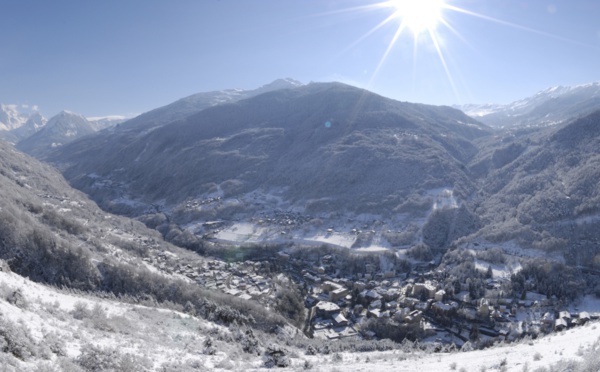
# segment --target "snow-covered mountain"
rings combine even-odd
[[[286,189],[284,199],[301,208],[320,212],[347,209],[361,213],[365,212],[390,213],[395,208],[413,210],[406,197],[412,194],[422,195],[421,189],[436,189],[452,183],[456,193],[465,196],[472,192],[473,186],[464,172],[464,164],[478,151],[470,141],[490,133],[489,129],[455,109],[394,101],[357,88],[338,83],[314,83],[295,88],[273,91],[233,103],[214,106],[175,122],[148,130],[136,132],[119,130],[107,131],[76,141],[55,151],[47,158],[62,169],[75,186],[108,203],[102,207],[122,208],[123,190],[113,187],[101,189],[93,185],[102,177],[112,184],[128,185],[130,195],[149,201],[166,200],[172,207],[191,198],[212,194],[213,189],[220,189],[230,196],[237,198],[257,190]],[[119,126],[128,126],[141,116]]]
[[[37,157],[41,157],[54,148],[58,147],[95,132],[89,121],[83,116],[67,111],[63,111],[50,119],[45,126],[34,134],[17,144],[17,148],[29,154]]]
[[[259,95],[267,92],[298,87],[304,85],[300,82],[289,78],[279,79],[253,90],[235,89],[197,93],[178,100],[172,103],[145,113],[123,123],[123,125],[119,126],[119,130],[124,131],[140,132],[164,125],[184,118],[201,111],[206,108],[221,104],[234,102]]]
[[[127,120],[128,117],[120,115],[110,115],[112,116],[94,117],[88,117],[87,119],[94,130],[97,131],[105,129],[111,127],[115,126]]]
[[[561,86],[552,87],[539,92],[532,96],[505,105],[499,104],[471,104],[454,106],[470,116],[490,126],[500,128],[523,127],[540,127],[553,125],[565,122],[571,119],[584,116],[600,109],[600,81],[589,84],[565,87]]]
[[[33,113],[23,125],[10,131],[10,134],[14,135],[17,140],[21,140],[29,137],[34,134],[45,126],[48,120],[42,116],[39,112]]]
[[[17,142],[31,135],[44,126],[47,121],[37,110],[36,106],[8,104],[0,104],[0,138],[12,142]]]
[[[5,131],[9,131],[20,127],[26,123],[29,118],[31,114],[30,112],[23,112],[23,106],[16,105],[12,104],[0,104],[0,130]]]

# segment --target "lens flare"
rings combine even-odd
[[[477,18],[484,21],[576,45],[592,48],[597,47],[582,42],[496,18],[454,5],[458,0],[374,0],[369,4],[347,8],[321,14],[321,16],[329,16],[333,14],[363,14],[373,12],[381,12],[385,14],[381,21],[345,48],[342,53],[346,53],[353,49],[377,32],[383,30],[390,25],[395,28],[383,53],[371,75],[367,86],[367,90],[372,85],[383,66],[391,55],[393,50],[400,45],[399,41],[407,34],[412,34],[413,50],[413,81],[415,81],[418,48],[422,45],[428,46],[427,50],[436,54],[446,76],[448,83],[452,89],[456,98],[461,101],[454,75],[461,76],[457,66],[451,63],[453,59],[446,41],[451,34],[471,48],[466,37],[452,23],[456,22],[456,14]]]
[[[394,16],[400,20],[415,36],[423,32],[434,30],[442,19],[442,11],[445,6],[445,2],[442,0],[393,0],[388,4],[395,9]]]

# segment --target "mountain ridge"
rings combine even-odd
[[[236,89],[228,89],[216,91],[198,93],[182,98],[164,106],[154,109],[124,122],[116,129],[122,131],[141,132],[179,120],[212,106],[225,103],[234,102],[238,100],[248,98],[274,90],[289,89],[302,85],[302,83],[289,78],[275,80],[258,88],[250,90]]]
[[[460,109],[469,115],[493,127],[499,128],[539,127],[556,125],[593,112],[600,109],[600,82],[571,86],[558,86],[545,89],[529,97],[518,100],[509,104],[477,104],[457,105],[452,107]]]
[[[91,173],[103,177],[112,172],[113,182],[122,182],[121,176],[114,173],[110,164],[118,157],[127,170],[122,173],[131,175],[144,195],[154,195],[155,200],[167,187],[170,191],[164,193],[173,201],[181,202],[188,197],[198,197],[192,190],[208,192],[207,184],[227,182],[237,184],[247,193],[255,188],[287,187],[292,179],[295,191],[287,192],[293,200],[301,190],[309,190],[316,199],[330,198],[338,188],[333,185],[333,176],[345,184],[362,188],[361,195],[370,201],[381,187],[392,192],[391,184],[375,180],[391,176],[373,166],[378,162],[388,167],[398,167],[417,176],[419,167],[402,158],[403,154],[418,160],[418,150],[435,152],[442,163],[449,159],[448,167],[460,174],[460,168],[476,150],[469,144],[469,140],[491,133],[487,128],[454,109],[394,101],[360,89],[337,83],[316,83],[297,88],[269,92],[235,103],[211,107],[184,119],[144,134],[128,137],[115,134],[114,139],[98,142],[91,138],[74,144],[52,155],[49,159],[62,168],[69,179],[88,190],[90,180],[85,174]],[[105,152],[107,158],[97,161],[84,154],[92,147]],[[418,182],[408,177],[396,179],[399,184],[414,184]],[[432,180],[431,188],[442,186],[444,175],[437,181]],[[200,170],[203,176],[194,181],[189,178]],[[363,182],[371,184],[375,191],[368,192]],[[358,168],[351,176],[344,173],[350,168]],[[360,176],[360,168],[373,176]],[[361,156],[362,148],[370,149]],[[77,154],[69,160],[68,153]],[[330,180],[315,183],[315,179]],[[150,170],[145,164],[154,164]],[[469,192],[463,189],[463,197]]]
[[[95,132],[91,124],[86,118],[81,115],[64,110],[50,119],[43,127],[30,136],[23,140],[18,142],[17,148],[31,155],[38,157],[42,157],[54,148],[58,147]]]

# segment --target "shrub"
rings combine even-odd
[[[50,333],[45,334],[43,340],[44,345],[47,346],[50,351],[58,356],[66,356],[66,346],[65,342],[57,333],[53,332],[48,332]]]
[[[86,303],[77,301],[74,305],[74,309],[70,312],[73,317],[78,320],[82,320],[87,319],[91,317],[91,312],[88,308]]]
[[[37,364],[34,370],[34,372],[60,372],[60,370],[55,366],[47,362],[44,362]]]
[[[264,365],[268,368],[279,367],[288,367],[291,363],[287,354],[287,350],[279,346],[275,345],[271,345],[265,352],[265,361]]]
[[[9,353],[21,360],[27,360],[32,357],[37,355],[37,347],[31,336],[27,327],[23,325],[17,325],[14,323],[0,319],[0,350],[4,352]]]
[[[310,345],[307,347],[306,354],[307,355],[316,355],[317,351],[314,346]]]
[[[276,301],[276,310],[283,315],[298,327],[301,327],[305,317],[305,311],[304,302],[302,297],[295,288],[285,288],[281,286],[277,288]]]
[[[108,347],[104,348],[88,344],[83,347],[80,355],[76,360],[77,364],[86,371],[103,371],[126,372],[134,372],[147,370],[152,366],[152,362],[148,358],[140,357],[130,354],[123,354],[116,349]]]
[[[49,209],[44,211],[42,216],[42,220],[47,224],[57,229],[67,231],[69,234],[76,235],[83,233],[85,229],[80,223],[70,218],[66,218],[57,212],[53,210]]]
[[[83,347],[80,354],[76,360],[77,364],[82,367],[86,371],[97,371],[116,370],[119,366],[121,355],[119,351],[113,348],[103,348],[88,344]]]
[[[83,369],[76,364],[74,362],[67,358],[59,358],[57,364],[60,368],[60,372],[83,372]]]
[[[10,293],[6,298],[7,302],[21,309],[25,309],[28,307],[28,303],[24,297],[20,289],[18,289]]]
[[[106,331],[113,331],[113,327],[109,324],[109,320],[106,313],[100,304],[96,303],[92,309],[91,314],[91,318],[92,326],[96,329]]]
[[[259,347],[259,343],[253,333],[252,329],[247,329],[245,333],[240,336],[239,342],[242,346],[242,350],[246,353],[260,355]]]
[[[213,345],[213,341],[211,337],[206,337],[203,344],[204,348],[204,354],[209,355],[215,355],[217,351],[215,347]]]

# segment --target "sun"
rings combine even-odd
[[[401,21],[402,27],[406,27],[416,36],[424,32],[432,32],[442,20],[442,11],[445,6],[444,0],[390,0],[388,4],[395,9],[394,16]]]

